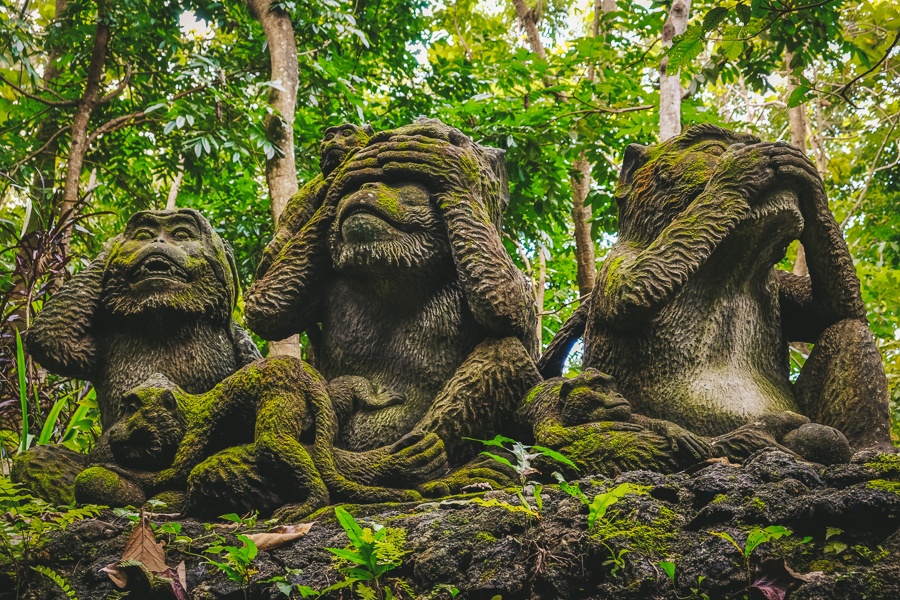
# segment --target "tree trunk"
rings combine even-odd
[[[541,40],[537,26],[537,20],[534,12],[529,10],[524,0],[512,0],[519,20],[526,33],[529,44],[533,52],[546,61],[547,56]]]
[[[167,197],[166,210],[173,210],[177,208],[177,198],[184,175],[184,158],[180,156],[178,170],[174,178]]]
[[[579,290],[579,295],[583,298],[593,290],[596,273],[595,250],[592,238],[590,218],[592,212],[590,207],[585,204],[591,185],[592,179],[591,174],[592,166],[584,157],[583,153],[575,162],[574,166],[579,175],[570,177],[570,182],[573,193],[573,209],[572,213],[575,230],[576,277]]]
[[[546,276],[547,272],[546,265],[546,255],[547,251],[543,243],[539,242],[537,246],[538,262],[538,275],[535,287],[535,297],[537,308],[537,339],[542,341],[543,333],[542,322],[545,300],[545,296]]]
[[[789,124],[791,144],[807,154],[807,140],[806,102],[788,109]],[[801,276],[808,276],[808,271],[805,250],[802,244],[798,244],[797,255],[792,270],[793,274]],[[787,97],[789,97],[797,86],[796,78],[791,75],[791,65],[794,55],[789,51],[785,51],[785,63],[788,74]]]
[[[668,75],[667,70],[668,57],[664,57],[660,66],[660,140],[663,141],[678,135],[681,131],[681,110],[682,88],[680,84],[679,71]],[[691,0],[675,0],[670,10],[662,32],[662,48],[668,48],[672,46],[674,37],[685,32],[690,12]]]
[[[80,178],[86,153],[88,149],[88,126],[92,112],[101,97],[101,86],[110,36],[110,32],[107,14],[108,4],[107,0],[100,0],[97,5],[97,23],[93,43],[85,88],[76,109],[71,128],[71,139],[64,184],[59,210],[60,215],[71,215],[79,198]]]
[[[297,48],[290,16],[283,8],[273,6],[271,0],[246,0],[251,13],[262,25],[269,49],[271,69],[270,79],[280,81],[280,89],[271,86],[268,101],[275,111],[266,118],[265,127],[268,139],[277,149],[275,155],[267,161],[266,175],[270,198],[273,220],[276,224],[287,202],[299,190],[295,164],[293,128],[299,77]],[[299,337],[295,335],[282,341],[269,342],[269,355],[284,354],[300,358]]]

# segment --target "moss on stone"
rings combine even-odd
[[[76,499],[82,503],[100,504],[117,507],[128,506],[141,506],[145,500],[145,496],[138,486],[104,467],[94,466],[84,470],[76,477],[74,486]]]
[[[872,480],[867,483],[868,488],[892,493],[900,495],[900,482],[898,482],[882,479],[875,479],[877,480]]]
[[[865,466],[878,472],[893,478],[900,478],[900,455],[890,454],[880,454],[865,464]]]
[[[654,503],[656,515],[648,522],[643,522],[630,515],[615,513],[597,524],[591,534],[591,538],[599,542],[618,548],[624,548],[646,557],[660,557],[668,554],[682,527],[684,519],[676,512],[661,503]]]

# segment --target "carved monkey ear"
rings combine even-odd
[[[640,144],[629,144],[625,151],[623,162],[618,181],[618,185],[623,186],[629,184],[634,173],[648,161],[648,147]]]

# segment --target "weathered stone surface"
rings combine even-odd
[[[892,600],[900,596],[900,468],[896,456],[870,455],[867,470],[890,478],[828,488],[824,473],[835,468],[805,464],[776,449],[759,453],[744,467],[716,463],[691,474],[663,475],[646,471],[626,472],[614,479],[587,478],[579,482],[588,499],[626,481],[639,487],[611,506],[591,531],[587,529],[587,506],[550,485],[543,489],[543,515],[537,520],[504,508],[472,504],[472,495],[440,501],[346,507],[361,522],[375,522],[401,531],[408,551],[402,566],[389,574],[405,578],[419,598],[441,598],[434,588],[442,583],[457,587],[466,600],[489,600],[498,594],[504,598],[559,599],[665,599],[690,596],[692,586],[714,598],[741,597],[740,591],[749,584],[745,561],[734,545],[710,532],[726,532],[743,548],[747,532],[776,524],[791,529],[792,535],[759,545],[750,557],[751,572],[760,563],[783,562],[807,581],[794,581],[789,597],[821,600],[855,598]],[[49,564],[66,576],[82,600],[101,600],[114,588],[100,569],[120,556],[132,523],[105,513],[100,519],[76,523],[37,554],[36,563]],[[320,589],[341,579],[327,547],[346,548],[348,539],[328,509],[321,512],[308,536],[272,552],[262,552],[253,564],[255,572],[246,597],[271,600],[282,597],[274,585],[261,582],[295,568],[288,580]],[[243,591],[198,556],[179,554],[177,543],[166,546],[170,563],[185,558],[192,600],[242,599]],[[47,600],[64,597],[43,577],[33,576],[21,598]],[[209,533],[199,522],[182,521],[182,534],[193,538],[192,551],[201,550]],[[482,496],[515,505],[520,503],[511,491],[490,491]],[[675,586],[658,566],[660,561],[675,562]],[[622,567],[613,576],[610,556],[624,550]],[[12,588],[0,582],[0,598],[12,598]],[[230,543],[239,545],[231,528],[220,529]],[[844,530],[825,540],[828,526]]]

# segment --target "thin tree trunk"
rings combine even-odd
[[[807,150],[806,140],[807,136],[806,103],[802,103],[797,106],[788,108],[789,125],[791,144],[806,154]],[[791,271],[796,275],[807,276],[808,272],[805,249],[802,245],[798,243],[797,256]],[[785,63],[788,74],[787,97],[789,97],[797,86],[796,78],[791,75],[791,64],[793,60],[793,54],[789,51],[785,51]]]
[[[537,339],[542,341],[543,331],[542,321],[545,301],[545,296],[546,276],[547,272],[546,265],[546,249],[543,243],[539,242],[537,247],[538,261],[538,276],[535,288],[535,297],[537,308]]]
[[[593,290],[596,275],[595,250],[592,237],[590,220],[592,212],[590,206],[585,204],[592,182],[591,170],[592,166],[584,157],[583,153],[575,162],[574,166],[578,175],[569,178],[573,193],[573,208],[572,213],[575,232],[576,276],[580,296],[584,297]]]
[[[265,126],[268,139],[279,151],[267,162],[266,175],[270,197],[273,219],[276,224],[287,202],[299,189],[296,174],[293,131],[299,75],[296,42],[289,14],[279,6],[273,6],[272,0],[246,0],[251,13],[262,25],[269,48],[271,71],[270,79],[280,81],[280,89],[271,86],[268,101],[275,111],[266,118]],[[295,335],[285,340],[269,343],[269,355],[284,354],[300,358],[299,337]]]
[[[71,140],[60,207],[60,215],[72,212],[79,198],[80,180],[85,156],[88,149],[88,126],[92,112],[101,97],[100,93],[110,35],[107,13],[108,4],[107,0],[100,0],[97,5],[97,22],[85,88],[76,109],[71,128]]]
[[[678,70],[671,74],[667,73],[668,58],[664,57],[660,66],[660,140],[666,140],[681,133],[681,101],[683,93]],[[667,49],[672,46],[674,37],[685,32],[690,12],[691,0],[675,0],[670,10],[662,32],[662,46]]]
[[[546,60],[547,56],[541,40],[537,26],[536,14],[528,8],[524,0],[512,0],[514,6],[518,17],[521,24],[525,30],[529,45],[534,53],[538,55],[542,59]]]
[[[184,175],[184,158],[180,156],[178,170],[170,188],[167,199],[166,210],[173,210],[177,208],[177,198]]]

